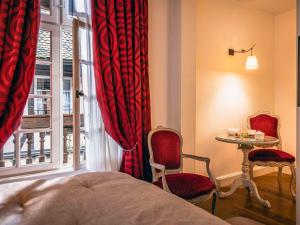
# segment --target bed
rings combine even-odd
[[[214,224],[218,225],[227,224],[226,222],[191,204],[176,196],[166,192],[151,184],[133,178],[128,175],[117,172],[97,172],[93,173],[86,173],[70,177],[52,179],[47,181],[43,179],[4,184],[0,185],[0,225],[94,225],[117,225],[121,224],[142,225],[152,225],[203,224],[207,225]]]

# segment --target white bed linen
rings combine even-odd
[[[128,175],[117,172],[97,172],[81,174],[73,177],[52,179],[53,180],[39,180],[19,182],[0,185],[0,224],[5,225],[94,225],[119,225],[123,224],[142,225],[156,225],[203,224],[207,225],[214,224],[218,225],[227,224],[226,222],[193,205],[178,197],[162,190],[153,185],[133,178]]]

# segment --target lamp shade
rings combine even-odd
[[[252,56],[248,56],[246,61],[246,65],[245,66],[246,70],[253,70],[258,68],[258,65],[257,58],[258,57],[254,56],[250,55]]]

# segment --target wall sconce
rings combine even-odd
[[[229,49],[228,54],[232,56],[236,55],[234,54],[236,53],[240,53],[245,54],[243,53],[251,52],[251,55],[247,57],[246,63],[245,66],[246,71],[247,70],[252,70],[257,69],[259,68],[257,60],[257,57],[253,55],[252,56],[252,52],[254,48],[256,45],[255,43],[252,47],[247,50],[241,49],[243,50],[237,51],[236,51],[233,49]]]

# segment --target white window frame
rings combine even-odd
[[[49,0],[49,5],[50,15],[49,15],[42,13],[41,14],[41,22],[48,22],[56,24],[59,24],[59,13],[61,5],[61,0]]]
[[[80,89],[80,65],[83,64],[90,66],[92,62],[80,59],[80,37],[79,33],[80,29],[86,29],[89,33],[90,28],[84,21],[74,18],[73,21],[73,116],[73,122],[74,126],[73,131],[73,141],[74,145],[73,149],[74,159],[73,164],[74,170],[78,170],[82,169],[86,167],[86,162],[80,162],[80,133],[81,135],[80,126],[80,122],[81,118],[80,111],[80,105],[83,100],[82,98],[76,96],[76,91],[84,91]],[[88,49],[88,55],[90,50]]]
[[[61,109],[61,94],[60,87],[61,89],[60,68],[60,27],[56,25],[44,23],[43,22],[40,24],[40,28],[51,32],[51,61],[42,61],[36,60],[36,64],[43,64],[50,65],[51,74],[50,75],[51,82],[50,95],[40,95],[30,94],[29,98],[51,98],[51,110],[50,119],[51,123],[49,128],[41,129],[33,129],[27,130],[18,128],[15,132],[16,138],[16,165],[13,167],[6,167],[0,168],[0,177],[12,176],[20,174],[36,172],[61,168],[62,163],[62,155],[61,151],[63,142],[62,131],[63,117]],[[46,132],[51,131],[51,141],[50,145],[51,151],[51,162],[49,163],[35,164],[21,165],[20,152],[20,138],[21,134],[25,133]]]
[[[62,25],[66,25],[67,26],[72,27],[73,21],[75,18],[80,20],[84,22],[86,22],[86,17],[81,17],[78,15],[73,15],[73,17],[71,18],[69,18],[69,0],[60,0],[62,1],[61,8],[61,21]],[[74,0],[75,1],[74,4],[76,4],[76,0]],[[83,1],[81,0],[77,0],[78,1]]]
[[[41,13],[41,19],[40,28],[51,32],[51,62],[46,61],[36,60],[36,64],[46,65],[50,65],[51,74],[50,75],[51,82],[50,95],[42,95],[30,94],[29,98],[51,98],[51,112],[50,116],[51,124],[50,128],[42,129],[21,130],[19,127],[15,132],[17,139],[15,144],[17,149],[16,156],[16,165],[12,167],[6,167],[0,168],[0,178],[10,176],[35,172],[40,172],[48,170],[64,169],[66,168],[63,162],[63,84],[63,80],[67,79],[71,80],[72,90],[71,89],[72,97],[71,104],[73,104],[73,118],[75,121],[75,103],[74,98],[75,94],[74,71],[74,56],[76,49],[73,49],[73,78],[63,77],[62,46],[61,38],[62,36],[62,30],[71,30],[74,38],[74,31],[72,28],[73,22],[75,17],[69,19],[69,0],[49,0],[50,15],[48,15]],[[23,133],[47,132],[51,131],[51,142],[50,146],[51,150],[51,162],[49,163],[22,165],[21,167],[20,148],[20,135]],[[85,167],[85,165],[80,163],[80,137],[79,142],[77,148],[73,140],[73,159],[74,157],[73,166],[74,170]],[[79,122],[80,114],[80,109],[77,118],[77,123]],[[80,123],[77,132],[80,136]],[[42,77],[44,78],[44,76],[35,75],[35,78]],[[81,18],[81,21],[85,22],[86,18]],[[74,125],[73,130],[73,136],[76,129]],[[34,84],[36,87],[36,78]]]
[[[60,0],[62,1],[61,14],[61,22],[63,25],[71,27],[72,25],[72,23],[73,19],[70,19],[69,16],[69,1],[67,0]]]

